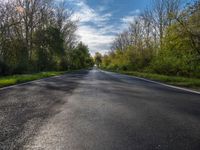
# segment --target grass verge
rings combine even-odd
[[[152,80],[161,82],[166,83],[172,85],[183,87],[189,88],[191,89],[200,90],[200,79],[194,78],[190,78],[174,76],[170,76],[157,74],[147,73],[138,72],[130,71],[117,71],[118,73],[134,76],[140,77]],[[115,70],[114,72],[116,72]]]
[[[18,75],[4,76],[0,76],[0,88],[8,86],[17,84],[21,83],[25,83],[26,82],[35,80],[49,77],[60,75],[64,74],[66,72],[43,72],[39,73],[29,74]]]

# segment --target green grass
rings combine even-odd
[[[147,73],[138,72],[130,71],[118,71],[116,72],[128,75],[140,77],[153,80],[156,81],[158,81],[169,84],[182,87],[186,87],[188,88],[200,90],[200,79],[194,78],[190,78],[175,76],[170,76],[157,74]]]
[[[18,75],[4,76],[0,76],[0,88],[7,86],[13,85],[21,83],[25,83],[26,82],[35,80],[49,77],[60,75],[64,74],[66,72],[40,72],[42,73],[28,74]]]

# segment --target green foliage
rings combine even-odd
[[[71,56],[72,62],[71,67],[77,69],[92,67],[93,65],[92,57],[90,56],[88,47],[81,42],[80,42],[74,50],[72,51]]]
[[[64,72],[40,72],[42,73],[30,74],[19,75],[5,76],[0,76],[0,87],[3,87],[16,84],[19,83],[23,83],[25,82],[39,79],[53,76],[64,74]]]
[[[181,86],[186,87],[194,88],[195,89],[200,87],[200,79],[196,78],[188,78],[184,77],[170,76],[150,73],[145,73],[130,71],[119,71],[119,73],[135,76],[149,79],[156,81],[159,81],[173,85]]]
[[[94,57],[95,65],[96,63],[97,67],[100,67],[100,65],[102,62],[102,55],[98,52],[96,52]]]
[[[35,46],[34,48],[36,53],[35,54],[36,63],[37,69],[38,71],[51,70],[55,70],[60,58],[64,53],[64,49],[63,47],[64,41],[61,35],[61,33],[57,28],[53,27],[48,27],[47,29],[41,30],[36,31],[36,32],[33,39]]]
[[[26,47],[24,45],[23,41],[18,39],[12,39],[14,40],[9,40],[5,41],[5,42],[2,46],[3,51],[2,52],[1,59],[2,57],[2,63],[0,64],[4,64],[3,67],[4,65],[3,69],[6,65],[6,71],[4,68],[4,73],[7,74],[20,73],[21,71],[25,73],[28,67],[28,53]]]
[[[148,66],[150,62],[152,57],[153,57],[151,52],[149,49],[145,49],[145,48],[141,50],[134,46],[130,46],[125,50],[124,51],[116,50],[116,51],[109,54],[110,55],[105,55],[102,60],[102,66],[103,68],[107,68],[121,70],[141,70]]]
[[[175,17],[170,18],[170,23],[166,26],[162,36],[162,43],[158,35],[153,37],[154,32],[151,26],[151,22],[148,23],[148,18],[143,19],[138,19],[130,25],[129,33],[126,31],[117,37],[113,44],[114,49],[108,54],[103,56],[102,61],[101,67],[106,69],[128,71],[135,71],[156,73],[160,74],[181,76],[190,77],[195,77],[200,78],[200,23],[199,19],[200,11],[200,4],[197,0],[195,3],[190,5],[180,12],[180,15]],[[144,25],[143,22],[147,24],[147,26]],[[148,16],[148,14],[145,15]]]
[[[67,7],[65,1],[59,2],[55,2],[54,0],[48,1],[38,0],[37,2],[29,3],[29,0],[24,0],[18,9],[19,2],[15,1],[11,3],[8,1],[4,2],[0,0],[0,8],[1,6],[0,16],[0,75],[20,74],[36,72],[47,71],[60,71],[84,68],[91,67],[93,64],[93,60],[89,53],[88,47],[82,43],[77,43],[77,37],[75,33],[77,29],[76,21],[71,20],[71,13]]]
[[[2,75],[6,75],[7,73],[8,67],[5,63],[0,60],[0,74]]]
[[[200,77],[200,69],[199,71],[200,62],[198,54],[196,51],[194,51],[190,44],[190,39],[181,32],[179,32],[180,28],[179,24],[175,24],[170,27],[169,27],[166,35],[164,39],[164,44],[160,52],[159,53],[153,60],[150,67],[154,72],[162,74],[171,75],[186,76],[193,77],[191,76]]]
[[[23,40],[15,39],[11,40],[7,40],[3,45],[3,49],[1,57],[0,66],[0,71],[1,75],[6,74],[16,74],[30,72],[46,71],[59,70],[63,70],[76,69],[85,68],[93,66],[93,60],[89,53],[88,47],[81,42],[74,48],[67,50],[64,47],[64,38],[61,32],[58,28],[52,26],[46,27],[48,28],[38,30],[34,32],[32,40],[33,44],[31,52],[31,59],[29,58],[30,54],[27,49]]]

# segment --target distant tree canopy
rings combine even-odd
[[[100,67],[100,65],[102,62],[102,55],[98,52],[96,52],[94,57],[95,65],[96,63],[97,67]]]
[[[200,77],[200,1],[196,0],[187,5],[184,9],[181,6],[181,0],[153,0],[153,5],[140,14],[137,18],[130,23],[128,30],[127,30],[116,36],[116,38],[112,44],[111,50],[108,54],[103,56],[101,67],[108,69],[113,69],[130,70],[152,72],[163,74]]]
[[[22,73],[43,71],[56,70],[61,70],[76,69],[88,67],[93,65],[93,62],[88,50],[88,47],[83,44],[78,42],[77,37],[75,33],[77,29],[76,21],[72,21],[71,18],[72,13],[68,8],[66,2],[62,2],[51,0],[10,0],[8,1],[0,1],[0,74],[7,74]]]

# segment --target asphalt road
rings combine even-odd
[[[200,95],[141,80],[133,77],[95,70],[84,70],[57,77],[36,81],[23,85],[16,86],[11,88],[0,90],[0,149],[6,149],[55,150],[200,150]]]

